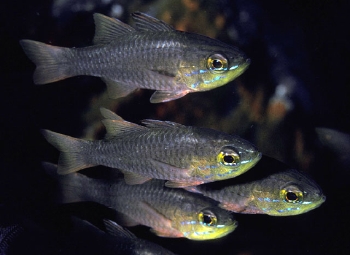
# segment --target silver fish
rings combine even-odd
[[[220,238],[230,233],[237,227],[237,223],[234,219],[232,214],[225,210],[217,207],[217,202],[201,195],[192,193],[181,189],[173,189],[164,187],[164,181],[158,180],[152,180],[143,184],[134,186],[126,184],[122,178],[102,179],[94,179],[78,173],[66,175],[57,175],[55,166],[48,163],[43,163],[47,173],[56,179],[61,190],[58,196],[59,201],[63,203],[68,203],[86,201],[91,201],[99,203],[114,209],[118,212],[117,222],[125,226],[132,226],[140,224],[151,227],[153,232],[162,237],[183,237],[195,240],[204,240]]]
[[[136,27],[136,29],[116,19],[110,18],[100,14],[94,14],[96,29],[93,46],[82,48],[66,48],[48,45],[43,43],[30,40],[21,40],[20,43],[28,57],[36,64],[36,70],[34,74],[34,84],[44,84],[54,82],[70,77],[80,75],[85,75],[101,77],[106,83],[110,98],[116,98],[125,96],[138,88],[152,89],[156,91],[149,100],[153,103],[169,101],[182,97],[188,93],[209,90],[224,85],[236,78],[248,67],[250,60],[238,49],[214,39],[196,34],[178,31],[162,21],[142,13],[137,12],[132,14]]]
[[[187,187],[186,190],[202,194],[215,200],[220,202],[220,207],[237,213],[256,214],[267,214],[273,216],[288,216],[302,214],[319,207],[326,199],[318,185],[313,180],[296,170],[290,169],[269,176],[263,179],[241,184],[226,185],[217,190],[211,189],[205,185],[201,185],[194,187]]]
[[[107,130],[107,134],[105,140],[89,141],[74,138],[43,129],[43,134],[47,140],[61,152],[58,165],[58,173],[67,174],[92,166],[101,165],[120,169],[124,174],[127,184],[140,184],[152,178],[167,180],[166,187],[180,187],[191,186],[235,177],[245,172],[255,165],[261,159],[261,153],[249,142],[237,136],[227,134],[214,130],[196,127],[189,127],[168,121],[144,120],[145,127],[125,121],[114,113],[106,109],[101,109],[102,115],[106,118],[103,122]]]

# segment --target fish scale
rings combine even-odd
[[[108,167],[120,169],[125,175],[125,179],[128,184],[139,184],[153,178],[165,180],[169,180],[166,185],[170,187],[183,187],[235,177],[250,169],[260,160],[261,154],[254,146],[240,137],[205,128],[183,126],[177,123],[148,120],[144,120],[145,127],[125,121],[114,113],[106,109],[101,109],[101,113],[105,118],[103,122],[107,130],[106,138],[98,141],[87,141],[70,137],[43,129],[43,134],[47,140],[61,151],[58,168],[59,173],[66,174],[97,165],[103,165]],[[225,163],[225,157],[232,157],[235,163],[229,162]]]
[[[289,169],[269,176],[265,178],[246,183],[236,183],[222,184],[219,189],[211,189],[210,185],[202,185],[195,187],[188,187],[187,190],[194,192],[200,193],[217,201],[220,202],[220,207],[237,213],[258,214],[266,214],[274,216],[287,216],[301,214],[317,208],[324,202],[326,198],[323,194],[319,186],[310,178],[294,169]],[[295,196],[297,200],[289,200],[287,196],[288,191]]]
[[[100,77],[106,82],[110,98],[116,98],[125,96],[138,88],[152,89],[157,91],[152,96],[150,101],[154,103],[165,102],[179,98],[189,93],[210,90],[228,83],[240,75],[248,66],[250,61],[241,51],[234,47],[208,37],[176,30],[163,22],[145,14],[137,12],[132,14],[135,24],[135,28],[101,14],[94,14],[96,28],[93,46],[82,48],[63,48],[29,40],[21,40],[20,42],[26,54],[37,66],[34,75],[34,84],[44,84],[53,82],[79,75],[86,75]],[[212,63],[220,63],[218,68]]]
[[[197,240],[205,240],[219,238],[228,234],[237,227],[237,223],[234,219],[232,214],[222,209],[217,207],[217,202],[201,195],[191,193],[181,189],[173,189],[164,187],[164,181],[158,180],[152,180],[146,183],[134,186],[128,185],[121,179],[117,177],[108,179],[94,179],[78,173],[63,176],[57,174],[57,166],[48,163],[44,163],[45,170],[51,176],[58,181],[59,191],[57,195],[59,201],[63,203],[67,203],[89,201],[97,202],[115,210],[118,212],[116,219],[121,225],[130,226],[140,224],[151,227],[157,235],[169,237],[184,237]],[[210,226],[201,220],[204,219],[198,216],[203,213],[216,220]]]

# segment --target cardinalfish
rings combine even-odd
[[[82,48],[68,48],[53,46],[30,40],[21,40],[20,42],[26,54],[36,65],[34,84],[45,84],[54,82],[74,76],[85,75],[100,77],[107,85],[108,94],[112,98],[123,97],[139,88],[156,90],[150,99],[152,103],[164,102],[180,98],[189,93],[210,90],[226,84],[242,74],[251,61],[238,49],[217,40],[201,35],[176,30],[164,22],[140,12],[131,14],[135,24],[135,28],[115,19],[99,14],[94,14],[96,29],[93,41],[94,45]]]
[[[324,202],[326,198],[323,194],[321,189],[312,179],[298,171],[293,169],[289,169],[269,176],[265,178],[246,183],[223,185],[218,189],[212,189],[206,185],[185,188],[193,192],[200,193],[215,200],[220,202],[219,206],[224,209],[238,213],[253,214],[267,214],[273,216],[290,216],[305,213],[318,207]]]
[[[187,126],[168,121],[148,120],[143,121],[144,126],[128,122],[109,110],[102,108],[101,112],[105,119],[102,121],[108,132],[103,140],[91,141],[75,138],[43,129],[43,134],[48,141],[61,152],[58,164],[58,172],[65,175],[86,168],[98,165],[121,169],[124,175],[127,184],[141,184],[153,178],[167,180],[166,187],[183,187],[232,178],[244,173],[254,166],[261,159],[261,154],[254,145],[235,135],[231,135],[211,129]]]
[[[82,174],[77,173],[66,175],[58,175],[56,166],[49,163],[44,163],[44,167],[47,173],[53,177],[58,182],[58,186],[60,190],[57,195],[58,201],[62,203],[68,203],[88,201],[99,203],[113,209],[117,212],[117,219],[119,224],[126,226],[144,225],[150,227],[152,232],[159,236],[177,238],[183,237],[194,240],[206,240],[220,238],[234,231],[238,224],[231,213],[218,207],[216,201],[198,194],[191,193],[183,189],[175,189],[164,187],[164,181],[154,179],[143,184],[133,186],[126,184],[123,178],[94,179]]]

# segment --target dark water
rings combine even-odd
[[[313,128],[319,126],[332,128],[350,134],[349,71],[348,18],[349,4],[344,1],[241,1],[206,1],[199,1],[199,13],[185,16],[189,22],[184,22],[184,27],[199,33],[201,28],[212,26],[195,24],[210,24],[221,21],[217,13],[223,14],[225,24],[219,31],[214,25],[209,34],[217,37],[226,42],[236,44],[248,54],[252,61],[251,68],[236,82],[209,92],[193,94],[168,104],[152,105],[148,102],[151,92],[147,91],[136,93],[117,106],[107,100],[101,102],[107,107],[112,105],[123,118],[137,123],[144,118],[174,120],[183,124],[208,126],[228,132],[238,132],[261,147],[263,152],[308,172],[319,183],[328,199],[320,208],[303,215],[279,218],[262,215],[237,215],[239,226],[236,231],[221,239],[203,242],[198,242],[182,239],[169,239],[156,237],[145,228],[139,227],[132,229],[139,236],[158,243],[179,254],[349,254],[348,230],[350,226],[348,214],[350,206],[348,197],[350,166],[340,164],[335,155],[314,140]],[[57,17],[53,16],[52,7],[55,1],[2,1],[0,5],[1,59],[0,110],[0,202],[6,210],[3,215],[16,214],[63,238],[65,222],[70,214],[77,214],[89,219],[111,215],[110,211],[100,206],[88,204],[62,208],[53,205],[52,196],[54,185],[45,175],[40,165],[41,160],[57,162],[58,153],[41,136],[40,129],[44,128],[78,137],[86,134],[85,128],[100,119],[91,105],[95,97],[103,92],[105,86],[100,79],[91,77],[75,77],[53,84],[35,86],[32,81],[34,66],[24,54],[18,43],[19,39],[31,39],[66,47],[81,47],[90,45],[94,32],[92,13],[100,12],[110,16],[114,2],[123,7],[120,18],[125,21],[131,11],[139,10],[159,15],[173,9],[173,19],[178,19],[181,27],[181,15],[191,7],[181,7],[178,1],[170,1],[169,6],[152,1],[116,1],[93,4],[93,10],[83,11],[86,1],[75,1],[56,10]],[[264,109],[259,119],[266,120],[268,105],[277,87],[285,77],[293,77],[297,82],[290,98],[294,107],[291,115],[284,115],[277,130],[269,121],[248,120],[241,107],[246,101],[250,112],[254,112],[256,104]],[[298,155],[296,148],[301,146],[295,136],[296,130],[301,130],[305,149]],[[263,99],[258,105],[254,99],[262,95]],[[38,246],[38,242],[29,242],[28,246],[33,245]],[[81,3],[80,8],[73,6],[77,2]],[[8,219],[2,215],[2,223]],[[309,154],[311,163],[307,164]],[[260,95],[259,88],[264,92]]]

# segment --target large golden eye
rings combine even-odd
[[[290,186],[281,190],[281,197],[285,202],[292,203],[301,203],[303,199],[303,192],[298,189],[298,188],[294,186]]]
[[[217,224],[217,216],[216,218],[215,214],[208,210],[203,210],[205,211],[200,212],[198,216],[198,219],[201,224],[209,226],[213,226]]]
[[[210,56],[209,56],[207,60],[207,68],[211,71],[215,73],[222,73],[228,70],[228,60],[223,55],[219,54],[214,54]]]
[[[240,159],[239,155],[232,147],[228,146],[224,147],[223,147],[217,157],[218,162],[226,166],[235,166],[239,164],[240,163]]]

